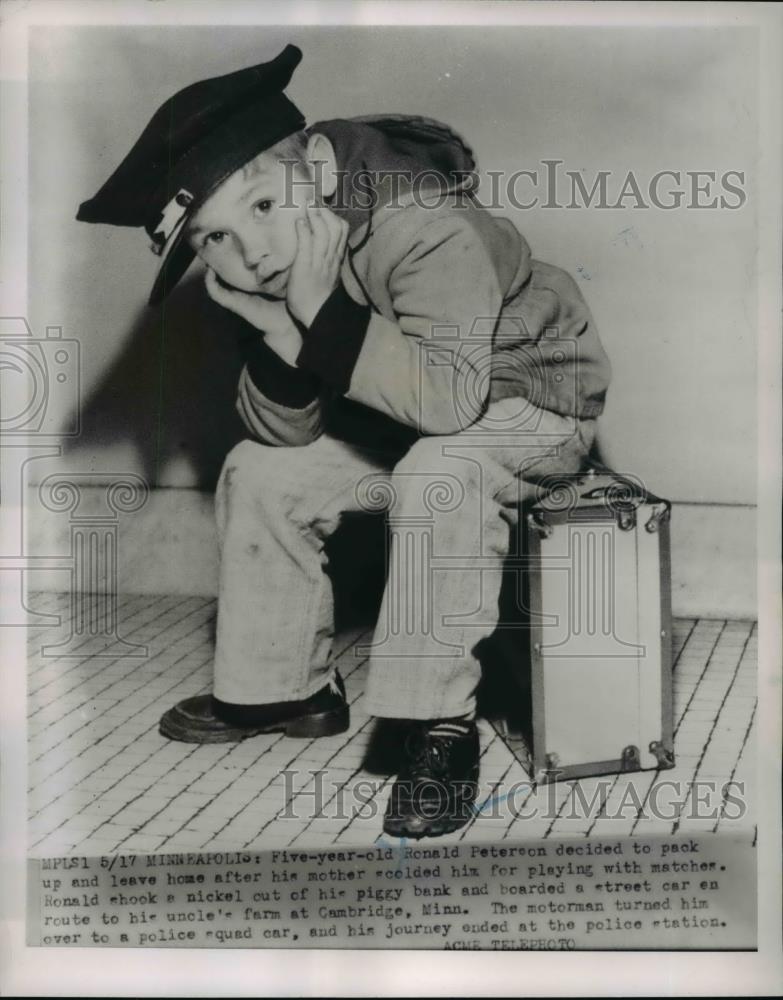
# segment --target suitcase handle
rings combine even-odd
[[[602,483],[580,494],[573,484],[569,484],[563,476],[549,477],[539,485],[550,486],[553,494],[565,486],[570,496],[570,510],[578,507],[581,501],[600,501],[616,515],[620,528],[624,530],[630,530],[636,525],[636,512],[641,504],[648,504],[654,509],[645,524],[645,529],[650,533],[657,532],[662,522],[669,519],[671,511],[671,502],[646,491],[642,483],[606,470],[602,475],[611,477],[611,481]],[[591,467],[576,480],[583,483],[596,475],[596,467]]]
[[[635,501],[634,507],[643,502],[653,505],[662,504],[666,505],[667,510],[671,510],[671,503],[651,493],[635,482],[617,474],[612,474],[614,478],[613,482],[606,485],[596,487],[582,495],[583,499],[609,499],[618,506],[629,505]]]
[[[619,477],[615,483],[595,488],[583,495],[583,499],[604,499],[620,516],[620,527],[627,529],[632,527],[635,520],[634,512],[641,503],[647,503],[653,507],[652,513],[645,523],[645,528],[648,533],[655,533],[663,521],[670,519],[671,509],[671,502],[638,488],[634,483]],[[623,489],[625,486],[630,491],[630,495]],[[626,518],[630,514],[632,521]]]

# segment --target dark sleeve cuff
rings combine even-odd
[[[341,282],[322,306],[304,337],[304,344],[297,358],[297,365],[317,376],[342,395],[349,390],[352,374],[362,346],[371,317],[371,308],[357,303],[349,296]]]
[[[246,363],[248,375],[255,386],[271,401],[295,409],[303,409],[317,397],[320,385],[319,379],[310,372],[287,364],[276,352],[272,350],[261,336],[256,336],[246,347]]]

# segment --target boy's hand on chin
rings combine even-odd
[[[288,307],[295,318],[308,329],[315,317],[338,283],[348,235],[348,224],[339,218],[327,207],[307,207],[305,218],[297,220],[298,249],[296,257],[292,265],[287,287],[287,297]]]
[[[209,267],[206,272],[205,283],[208,294],[216,303],[236,313],[263,333],[266,343],[287,363],[294,366],[303,343],[302,337],[290,315],[285,300],[274,301],[261,296],[229,288],[220,283],[215,272]]]

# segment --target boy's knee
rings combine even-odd
[[[426,474],[453,473],[460,463],[462,459],[450,455],[448,449],[450,445],[453,449],[455,442],[455,436],[430,436],[422,437],[413,444],[409,450],[396,465],[394,470],[396,474]]]
[[[230,450],[224,461],[219,478],[218,490],[231,490],[238,480],[243,480],[250,476],[254,477],[266,473],[271,463],[275,461],[273,453],[279,449],[248,440],[243,440]]]
[[[243,440],[228,453],[221,471],[217,489],[218,494],[229,494],[238,487],[248,489],[257,494],[261,491],[265,494],[278,492],[297,475],[296,466],[301,462],[302,454],[307,448],[266,445],[252,440]]]
[[[447,483],[456,480],[463,485],[475,489],[479,487],[484,477],[487,455],[479,448],[460,447],[458,436],[428,436],[418,440],[397,464],[394,471],[394,476],[400,483],[409,477],[432,483],[442,480]]]
[[[392,477],[395,507],[406,507],[412,504],[417,508],[423,504],[426,510],[447,512],[461,506],[467,494],[478,492],[482,478],[481,463],[469,455],[454,453],[455,436],[428,436],[416,442],[402,459],[396,464]]]

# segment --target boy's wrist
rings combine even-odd
[[[327,302],[332,292],[319,302],[310,302],[297,306],[296,311],[289,305],[289,310],[295,321],[307,330],[311,327],[320,311]]]
[[[248,376],[259,391],[271,401],[295,409],[302,409],[315,400],[321,387],[319,377],[308,371],[288,364],[277,352],[273,350],[262,336],[252,338],[246,349],[246,365]]]
[[[371,308],[354,301],[340,281],[318,311],[304,335],[304,342],[297,358],[298,367],[317,376],[341,394],[346,393],[350,386],[351,377],[363,344],[371,316]]]

